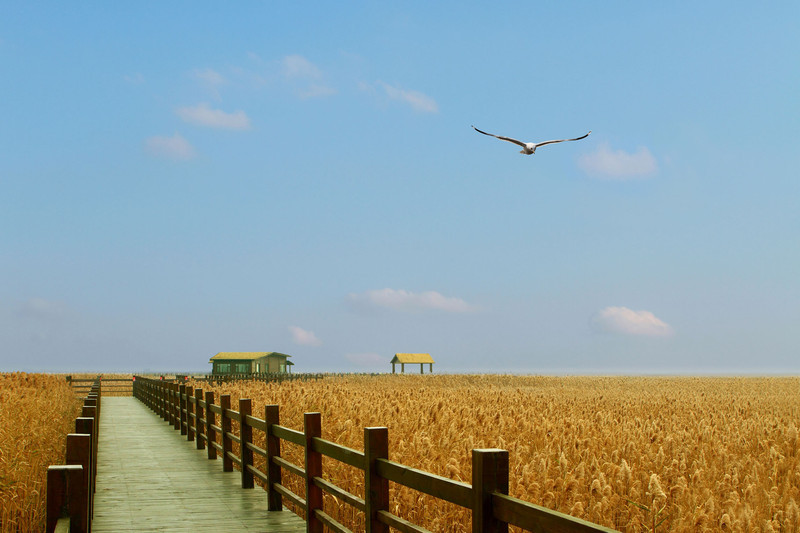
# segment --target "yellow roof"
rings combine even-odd
[[[271,356],[291,357],[291,355],[284,354],[276,352],[220,352],[212,357],[209,361],[230,360],[253,360]]]
[[[394,363],[435,363],[431,356],[427,353],[396,353],[394,357],[391,362]]]

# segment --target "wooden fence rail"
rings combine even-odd
[[[93,385],[99,381],[103,383],[103,389],[107,396],[111,393],[130,393],[132,396],[132,384],[133,378],[107,378],[100,375],[94,378],[73,378],[71,375],[66,377],[67,382],[71,385],[74,390],[79,393],[90,392]]]
[[[96,477],[98,433],[101,407],[101,385],[98,379],[92,385],[83,403],[81,414],[75,421],[75,433],[67,434],[65,465],[49,465],[47,473],[46,500],[46,533],[90,533],[91,527]]]
[[[214,393],[182,384],[136,377],[134,384],[134,395],[191,440],[196,440],[196,449],[206,448],[209,460],[221,455],[223,471],[232,471],[235,463],[241,468],[242,488],[252,488],[254,478],[260,479],[266,486],[269,511],[281,511],[284,498],[305,512],[308,532],[322,533],[324,527],[337,533],[353,533],[323,510],[323,493],[331,494],[363,513],[368,533],[388,533],[390,528],[406,533],[424,533],[428,531],[392,513],[389,498],[389,481],[472,510],[472,533],[506,533],[510,524],[534,532],[576,533],[609,532],[613,530],[508,496],[509,464],[507,450],[477,449],[472,451],[473,470],[472,485],[408,467],[390,460],[388,451],[388,429],[384,427],[364,427],[364,452],[354,450],[321,438],[321,413],[305,413],[303,432],[280,425],[278,405],[266,405],[263,419],[252,416],[250,399],[240,399],[238,412],[231,409],[230,395],[221,395],[218,404],[214,403]],[[365,488],[363,499],[323,479],[322,456],[328,457],[364,471]],[[296,465],[281,457],[281,440],[304,448],[304,466]],[[303,478],[305,484],[303,497],[283,485],[283,471]],[[261,448],[253,443],[253,430],[264,433],[266,448]],[[254,453],[266,459],[266,471],[259,470],[253,463]],[[231,420],[239,422],[239,434],[231,432]],[[240,455],[232,453],[232,442],[239,443]]]
[[[314,373],[294,373],[278,372],[276,373],[249,373],[227,374],[207,374],[201,377],[193,377],[197,381],[205,381],[211,383],[220,383],[234,381],[248,381],[271,382],[296,381],[306,381],[323,379],[326,374]],[[187,378],[190,376],[183,376]]]

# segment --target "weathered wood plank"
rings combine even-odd
[[[464,507],[470,508],[472,503],[472,496],[471,485],[409,467],[401,464],[383,459],[379,459],[376,463],[378,473],[381,477],[455,504]]]
[[[616,533],[615,530],[579,519],[502,494],[494,493],[492,497],[495,515],[499,519],[522,528],[535,533]]]
[[[100,422],[97,488],[94,520],[92,526],[93,533],[164,532],[238,532],[258,530],[280,533],[305,531],[305,522],[290,511],[267,511],[267,498],[263,489],[242,490],[240,472],[223,473],[219,462],[207,459],[206,453],[197,451],[195,443],[188,441],[139,401],[129,397],[109,397],[103,399],[103,413]]]
[[[314,450],[326,456],[359,469],[364,470],[364,453],[320,438],[314,438],[312,441],[312,446]]]

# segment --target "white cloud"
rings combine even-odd
[[[649,150],[645,147],[641,147],[634,153],[629,153],[623,150],[612,150],[607,142],[599,146],[595,152],[581,156],[578,163],[581,168],[588,174],[613,179],[630,179],[646,176],[657,172],[657,162]]]
[[[434,291],[416,293],[404,290],[387,289],[373,290],[358,294],[352,293],[348,295],[348,301],[357,307],[377,307],[409,312],[431,309],[456,313],[462,313],[476,311],[476,307],[459,298],[446,296]]]
[[[227,83],[227,81],[221,74],[214,70],[210,68],[204,69],[195,69],[194,74],[195,78],[206,84],[213,86],[218,86]]]
[[[294,54],[286,56],[282,59],[281,63],[283,75],[287,83],[291,84],[296,95],[302,99],[308,99],[328,96],[336,93],[336,90],[323,82],[323,73],[318,67],[301,55]]]
[[[299,345],[310,346],[320,346],[322,343],[316,336],[314,332],[306,330],[297,326],[289,326],[289,330],[295,343]]]
[[[322,74],[319,68],[304,57],[300,55],[287,55],[282,59],[283,72],[285,77],[291,79],[303,78],[304,79],[316,79],[321,78]]]
[[[308,98],[312,98],[328,96],[334,94],[336,94],[336,90],[330,87],[325,85],[312,84],[304,90],[299,90],[297,93],[299,97],[304,99]]]
[[[151,155],[179,160],[187,160],[195,157],[195,150],[189,142],[179,134],[175,133],[172,137],[162,136],[154,136],[145,140],[145,148]]]
[[[183,121],[193,124],[215,128],[239,130],[245,130],[250,128],[250,121],[246,114],[241,110],[231,113],[227,113],[221,110],[213,109],[206,103],[201,103],[194,107],[183,107],[176,109],[176,113]]]
[[[653,336],[670,336],[673,332],[672,327],[658,318],[651,311],[635,311],[625,307],[606,307],[597,313],[592,319],[592,324],[597,328],[604,331],[628,335]]]
[[[381,365],[388,365],[389,360],[387,358],[376,353],[355,353],[351,354],[347,354],[344,356],[346,360],[355,365],[361,367],[375,367]]]
[[[49,320],[61,319],[66,313],[66,308],[63,303],[54,301],[46,300],[42,298],[32,298],[19,305],[16,311],[17,316],[24,318],[31,318]]]
[[[133,74],[128,75],[124,75],[123,78],[126,82],[133,84],[141,84],[145,82],[144,76],[138,72]]]
[[[387,96],[391,99],[400,101],[409,105],[416,111],[431,113],[438,113],[438,105],[434,99],[418,91],[408,90],[401,89],[380,81],[378,83],[384,90]]]

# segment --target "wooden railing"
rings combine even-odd
[[[323,532],[323,526],[337,533],[351,533],[349,529],[332,518],[323,509],[323,492],[330,494],[364,513],[367,532],[386,533],[392,528],[405,533],[423,533],[428,531],[390,512],[389,481],[472,510],[472,533],[506,532],[511,524],[533,532],[609,532],[613,530],[508,496],[508,451],[496,449],[477,449],[472,451],[472,485],[408,467],[390,460],[388,450],[388,429],[384,427],[364,427],[364,452],[355,450],[321,438],[321,413],[305,413],[303,432],[280,425],[278,405],[266,405],[263,419],[252,416],[251,399],[239,399],[238,411],[231,409],[230,395],[220,395],[219,404],[214,403],[214,392],[180,384],[137,377],[134,383],[134,396],[150,407],[190,441],[195,440],[197,450],[206,449],[209,460],[221,455],[223,471],[233,471],[234,462],[240,467],[242,488],[253,488],[256,477],[266,486],[269,511],[281,511],[283,497],[305,512],[309,532]],[[328,457],[363,471],[365,486],[363,499],[323,479],[322,456]],[[281,440],[303,447],[305,459],[303,466],[294,464],[281,457]],[[282,483],[284,470],[300,477],[305,481],[305,495],[299,496]],[[265,434],[265,449],[253,444],[253,429]],[[254,453],[266,458],[266,472],[253,465]],[[232,420],[239,422],[239,434],[231,432]],[[232,442],[239,443],[240,455],[232,453]]]
[[[279,382],[288,381],[303,381],[324,379],[325,374],[317,373],[298,373],[272,372],[270,373],[247,373],[225,374],[207,374],[202,377],[198,377],[192,378],[197,381],[216,382],[243,381]]]
[[[75,419],[75,433],[67,434],[65,465],[49,465],[47,473],[46,502],[46,533],[90,533],[96,477],[98,432],[101,407],[101,387],[99,379],[93,383],[84,401],[80,417]]]
[[[103,389],[106,395],[116,395],[120,396],[127,395],[132,395],[132,378],[107,378],[100,375],[94,378],[74,378],[71,376],[67,376],[67,380],[75,391],[79,393],[89,392],[94,383],[101,381],[103,385]]]

